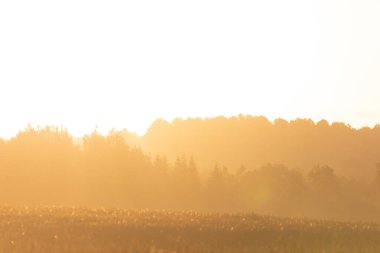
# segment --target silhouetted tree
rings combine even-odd
[[[208,121],[199,119],[191,121],[192,132],[197,130],[202,142],[193,138],[187,151],[199,149],[203,150],[202,156],[211,159],[228,156],[231,152],[239,155],[240,164],[248,159],[258,159],[255,163],[229,171],[226,166],[215,165],[208,175],[200,174],[202,167],[198,165],[198,158],[186,157],[186,152],[173,161],[163,156],[157,156],[153,159],[136,146],[127,145],[124,132],[111,131],[108,135],[103,135],[95,131],[89,135],[83,137],[82,146],[76,145],[66,129],[54,127],[36,128],[28,127],[10,140],[0,140],[0,202],[12,204],[26,204],[47,205],[51,204],[149,208],[193,209],[222,212],[249,211],[286,216],[306,216],[330,219],[363,219],[380,220],[379,187],[374,187],[373,178],[380,185],[380,164],[372,169],[371,185],[367,181],[339,176],[330,166],[315,166],[307,172],[289,166],[282,162],[255,166],[251,165],[266,160],[296,161],[305,164],[318,159],[325,161],[333,160],[334,156],[345,155],[350,168],[361,165],[357,162],[358,157],[367,157],[370,163],[378,153],[380,146],[375,139],[380,137],[380,127],[369,129],[355,130],[343,124],[329,125],[302,120],[288,122],[283,120],[276,120],[274,125],[262,117],[241,116],[231,119],[220,117]],[[188,120],[178,120],[173,123],[157,122],[166,134],[172,134],[168,129],[173,126],[180,138],[175,140],[176,144],[187,143]],[[213,127],[223,126],[217,132]],[[333,146],[336,150],[331,150],[329,144]],[[343,142],[346,146],[339,149]],[[212,127],[203,126],[211,123]],[[342,143],[333,141],[339,139]]]

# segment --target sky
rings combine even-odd
[[[101,131],[126,128],[142,135],[156,118],[171,120],[176,117],[211,117],[221,115],[230,116],[240,114],[264,115],[272,120],[279,117],[286,119],[309,118],[316,120],[343,121],[355,127],[372,126],[380,121],[380,1],[376,0],[248,0],[194,0],[188,1],[174,0],[104,1],[94,0],[36,1],[13,0],[0,2],[0,137],[11,137],[29,124],[35,126],[53,125],[66,127],[74,136],[90,133],[96,128]]]

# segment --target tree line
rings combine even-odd
[[[285,164],[290,168],[308,169],[318,164],[326,164],[334,168],[335,172],[340,176],[351,177],[367,181],[372,179],[376,169],[376,164],[380,162],[380,126],[368,127],[357,129],[343,123],[335,122],[331,123],[324,120],[316,122],[309,119],[296,119],[288,121],[283,119],[278,119],[271,121],[262,116],[241,115],[233,117],[227,117],[175,119],[171,123],[164,120],[156,120],[144,136],[138,137],[126,132],[125,135],[129,143],[137,144],[145,151],[154,154],[164,154],[172,162],[178,154],[188,154],[196,157],[198,165],[203,169],[213,168],[215,160],[232,169],[237,168],[242,164],[250,168],[257,168],[269,162],[277,164]]]
[[[242,166],[230,169],[223,165],[215,163],[208,173],[201,173],[195,158],[181,154],[171,162],[163,156],[145,154],[140,148],[128,145],[122,132],[111,131],[107,136],[95,132],[83,137],[83,145],[75,145],[71,136],[65,129],[53,127],[37,128],[28,127],[11,140],[0,140],[0,203],[23,205],[67,205],[165,209],[210,211],[215,212],[254,212],[271,215],[351,220],[380,220],[380,166],[369,182],[338,176],[332,167],[317,164],[304,170],[289,168],[283,164],[267,163],[255,168]]]

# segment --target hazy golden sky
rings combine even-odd
[[[376,0],[280,0],[254,1],[224,0],[122,1],[71,0],[59,1],[26,1],[0,1],[0,109],[1,115],[0,136],[11,136],[29,123],[43,125],[47,124],[64,125],[76,136],[93,130],[96,124],[101,129],[124,128],[143,133],[153,119],[160,117],[170,120],[174,117],[229,115],[242,113],[267,116],[271,119],[278,117],[289,118],[301,117],[345,121],[355,126],[370,125],[380,121],[380,1]]]

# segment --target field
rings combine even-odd
[[[349,223],[300,219],[288,219],[250,214],[204,214],[193,212],[183,212],[113,209],[94,209],[70,207],[19,207],[1,206],[0,211],[0,252],[21,252],[25,253],[32,252],[66,253],[81,252],[102,252],[106,253],[119,252],[152,253],[177,252],[199,253],[212,252],[285,252],[325,252],[380,252],[380,225],[367,223]]]

